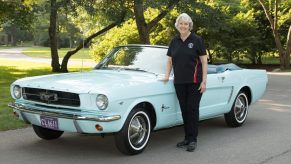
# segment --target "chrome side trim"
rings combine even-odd
[[[228,105],[232,97],[234,89],[233,85],[231,88],[231,92],[227,102]]]
[[[88,117],[80,116],[81,115],[68,114],[53,112],[43,111],[36,109],[32,109],[25,106],[21,104],[12,102],[7,105],[12,108],[20,111],[21,112],[36,114],[48,116],[60,118],[70,119],[75,120],[83,120],[90,121],[105,122],[109,122],[117,120],[118,120],[122,117],[120,115],[104,116],[99,115],[101,116]]]

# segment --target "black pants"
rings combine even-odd
[[[192,142],[197,142],[198,130],[199,112],[199,108],[200,102],[202,95],[198,89],[200,85],[201,84],[174,84],[177,96],[180,106],[184,123],[185,139],[186,140]]]

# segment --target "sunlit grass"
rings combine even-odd
[[[23,53],[24,54],[31,57],[49,58],[51,58],[51,51],[49,47],[32,47],[24,50]],[[91,56],[89,54],[89,49],[87,48],[79,50],[76,54],[75,54],[70,58],[75,59],[91,59]],[[60,48],[62,49],[58,49],[58,54],[60,58],[63,58],[68,51],[72,49],[69,48]]]
[[[40,75],[52,74],[50,65],[51,64],[34,62],[20,61],[4,59],[1,59],[0,62],[0,131],[6,130],[15,129],[28,126],[24,122],[17,119],[13,116],[12,108],[11,110],[7,105],[8,103],[13,101],[10,94],[10,84],[16,80],[21,78]],[[70,71],[79,71],[81,66],[77,66],[75,67],[70,68]],[[87,67],[83,69],[86,70],[90,70],[92,69]]]
[[[0,96],[0,130],[6,130],[19,128],[28,126],[27,125],[23,123],[25,122],[19,120],[13,116],[12,108],[11,110],[7,105],[8,103],[13,101],[13,100],[10,95],[10,84],[14,81],[16,80],[24,77],[40,75],[45,74],[50,74],[50,70],[51,70],[49,66],[44,66],[43,64],[37,63],[25,62],[21,61],[7,60],[1,59],[0,62],[0,72],[1,76],[0,83],[0,91],[1,89]]]

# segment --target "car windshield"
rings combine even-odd
[[[136,71],[140,71],[152,73],[157,74],[163,74],[165,73],[167,58],[166,54],[167,52],[167,48],[157,47],[149,47],[143,46],[145,47],[137,46],[121,46],[123,47],[118,47],[112,50],[95,68],[96,69],[119,69]]]

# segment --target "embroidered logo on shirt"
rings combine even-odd
[[[193,48],[194,44],[193,43],[189,43],[188,46],[188,48]]]

